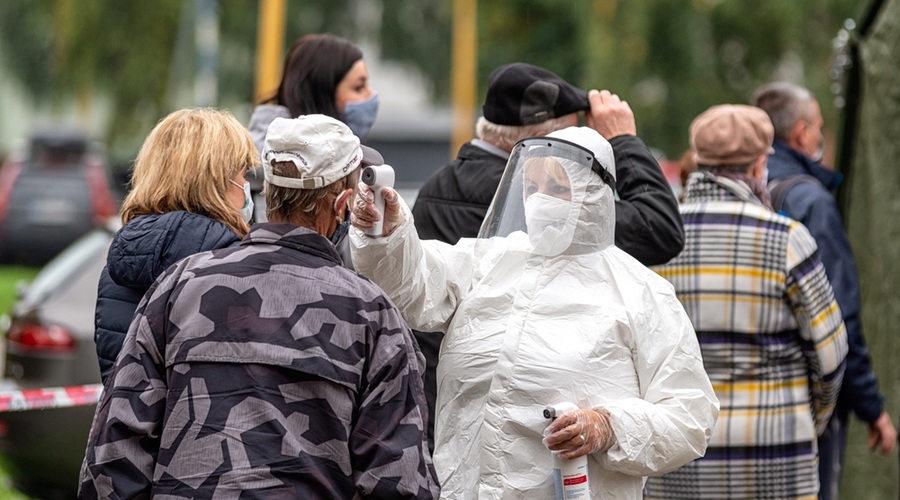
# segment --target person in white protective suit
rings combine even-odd
[[[670,471],[704,454],[718,414],[718,402],[702,364],[698,343],[690,322],[670,284],[614,245],[614,158],[608,141],[587,127],[573,127],[517,143],[478,238],[464,238],[455,245],[418,239],[409,209],[392,189],[384,189],[386,204],[382,237],[369,237],[363,232],[381,218],[370,191],[362,184],[352,213],[351,252],[357,270],[383,287],[414,329],[445,332],[438,368],[435,462],[445,498],[554,498],[552,449],[569,459],[588,454],[591,498],[640,499],[644,475]],[[579,409],[566,412],[549,426],[542,409],[564,402],[574,403]]]

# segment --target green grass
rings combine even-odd
[[[35,277],[39,270],[38,268],[14,266],[0,266],[0,317],[9,313],[17,298],[16,294],[17,284],[22,281],[29,282]],[[30,498],[15,490],[9,485],[10,481],[5,471],[0,465],[0,500],[27,500]],[[4,328],[3,321],[0,321],[0,329]],[[5,331],[0,331],[0,335],[5,335]]]
[[[16,298],[16,293],[17,283],[24,281],[29,282],[35,277],[39,270],[39,268],[17,266],[0,266],[0,314],[4,314],[8,313],[15,302]]]

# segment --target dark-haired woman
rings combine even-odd
[[[309,34],[300,38],[294,43],[285,59],[281,82],[276,93],[255,108],[248,128],[259,151],[269,125],[276,117],[292,118],[307,114],[324,114],[343,121],[360,140],[367,135],[376,118],[379,105],[378,95],[368,84],[368,70],[361,50],[352,42],[331,34]],[[257,210],[255,216],[257,221],[265,220],[265,203],[260,195],[255,198]],[[262,177],[261,173],[250,179],[254,193],[261,191]],[[336,243],[346,235],[346,226],[336,233]]]

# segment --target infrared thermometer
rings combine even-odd
[[[362,172],[362,181],[369,186],[373,193],[374,197],[374,202],[381,216],[373,228],[365,231],[368,236],[381,236],[383,232],[383,226],[385,207],[385,202],[383,192],[384,187],[394,188],[394,170],[390,165],[366,166]]]

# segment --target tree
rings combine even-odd
[[[111,115],[105,140],[117,155],[131,157],[156,121],[175,108],[193,105],[173,94],[193,76],[193,1],[157,0],[153,2],[136,2],[116,0],[15,0],[0,3],[0,45],[9,74],[20,80],[35,100],[60,106],[74,99],[90,100],[98,97],[109,100]],[[220,38],[219,76],[220,106],[250,106],[255,52],[257,3],[240,0],[219,0]],[[347,0],[311,0],[289,5],[286,45],[304,33],[327,30],[328,26],[348,26],[340,35],[353,35],[353,25]]]
[[[822,101],[826,123],[835,123],[835,113],[829,98],[831,41],[845,19],[860,14],[856,0],[761,0],[753,3],[722,0],[648,0],[640,3],[609,0],[495,0],[479,2],[478,94],[483,97],[488,75],[495,67],[517,59],[546,67],[584,88],[608,88],[629,101],[636,113],[640,134],[673,158],[687,147],[687,128],[690,120],[709,105],[725,102],[746,102],[755,86],[772,79],[788,79],[809,87]],[[37,99],[61,100],[98,91],[109,97],[113,111],[107,139],[132,151],[157,119],[181,103],[172,92],[191,74],[192,40],[188,21],[193,1],[159,0],[151,3],[114,0],[17,0],[0,4],[0,41],[7,56],[6,65]],[[304,33],[328,31],[355,41],[371,37],[380,42],[383,57],[408,62],[419,68],[430,85],[435,102],[449,102],[451,3],[445,0],[372,0],[353,2],[345,0],[307,0],[289,3],[286,46]],[[251,104],[257,4],[240,0],[219,0],[221,39],[219,67],[220,105],[245,109]],[[375,12],[379,22],[363,18]]]

